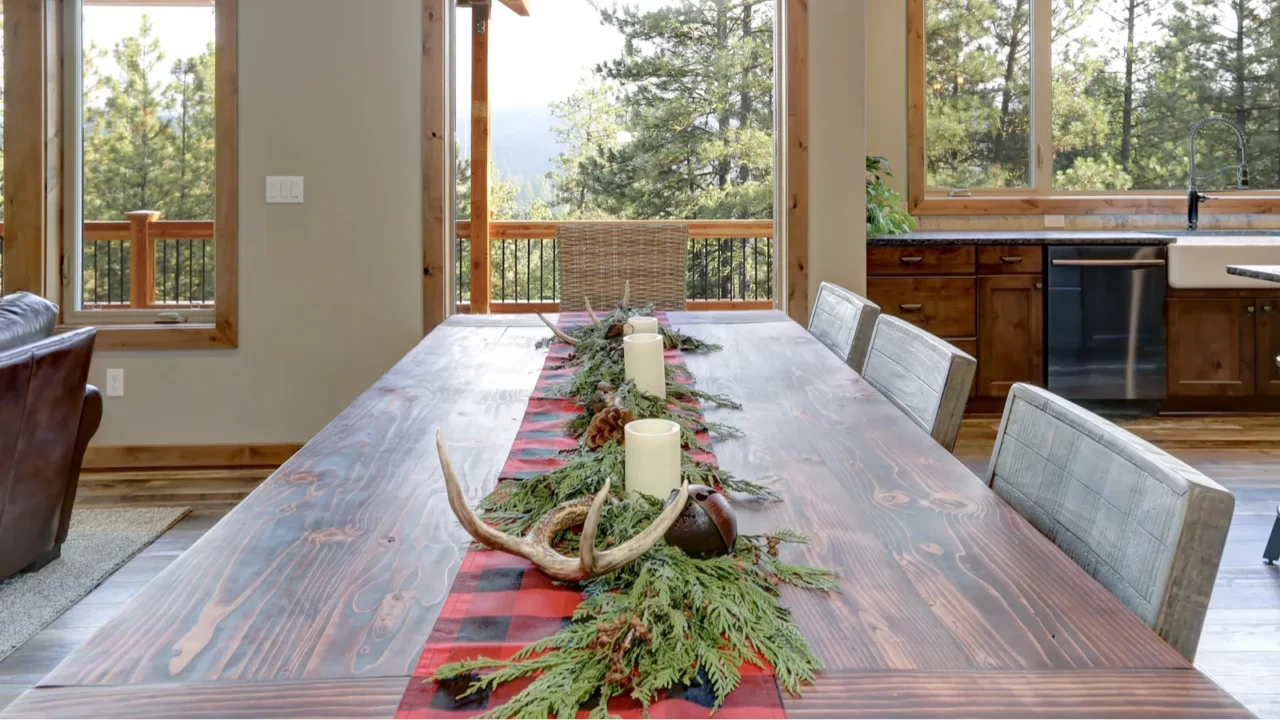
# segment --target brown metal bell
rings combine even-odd
[[[703,559],[725,555],[733,550],[737,536],[736,516],[725,497],[715,489],[704,485],[690,485],[688,489],[689,501],[680,515],[663,536],[668,543],[682,550],[691,557]]]

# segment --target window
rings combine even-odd
[[[1250,212],[1276,200],[1268,191],[1280,189],[1280,54],[1280,5],[1273,0],[914,0],[908,5],[912,103],[910,184],[913,209],[919,212],[1178,212],[1189,180],[1188,139],[1192,126],[1210,116],[1235,122],[1245,131],[1250,190],[1231,194],[1205,211]],[[1215,123],[1200,133],[1196,162],[1201,190],[1237,189],[1238,144],[1231,128]]]
[[[234,345],[235,273],[235,0],[73,0],[70,16],[81,21],[68,23],[64,40],[67,125],[63,295],[68,324],[125,325],[189,333],[176,346]]]

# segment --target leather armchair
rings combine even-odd
[[[37,570],[58,557],[67,532],[84,453],[102,418],[102,401],[97,389],[86,384],[96,331],[93,327],[53,336],[58,307],[26,292],[0,298],[0,581],[24,570]]]

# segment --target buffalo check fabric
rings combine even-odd
[[[583,596],[574,587],[553,582],[526,560],[496,551],[473,548],[467,551],[402,699],[396,718],[469,718],[504,704],[527,685],[530,680],[508,683],[495,691],[463,696],[472,677],[437,683],[428,680],[441,665],[478,657],[508,658],[530,643],[550,636],[567,625]],[[580,412],[574,401],[556,396],[553,388],[565,382],[574,370],[561,367],[572,351],[568,345],[557,340],[550,350],[507,461],[501,473],[501,479],[522,480],[553,470],[563,464],[563,452],[577,449],[577,441],[566,434],[562,426]],[[782,718],[787,717],[773,673],[748,664],[741,666],[742,682],[715,714],[721,718]],[[714,695],[705,678],[691,685],[675,687],[648,708],[648,718],[708,717],[714,704]],[[631,698],[616,698],[609,703],[610,713],[626,718],[646,717],[643,707]],[[573,328],[590,321],[586,313],[564,313],[560,319],[560,327]],[[706,450],[693,453],[697,462],[715,463],[715,456]],[[668,351],[668,361],[680,364],[680,352]],[[676,375],[678,381],[692,382],[687,372]],[[709,446],[710,438],[704,434],[698,437],[704,448]],[[660,323],[668,324],[664,313],[658,313]],[[588,717],[586,709],[578,717]]]

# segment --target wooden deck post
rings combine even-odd
[[[130,308],[145,308],[154,304],[156,296],[155,279],[155,254],[152,242],[150,225],[161,217],[161,212],[149,210],[140,210],[127,213],[130,225]]]
[[[471,314],[486,314],[490,313],[491,283],[490,230],[490,145],[489,62],[490,4],[472,5],[472,64],[471,71],[472,91],[471,184]]]

